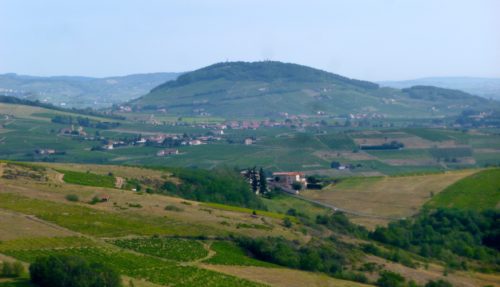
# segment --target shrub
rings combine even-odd
[[[427,287],[452,287],[453,285],[447,281],[440,279],[436,281],[430,281],[424,286]]]
[[[69,194],[65,196],[66,200],[73,202],[77,202],[79,201],[79,197],[77,195],[73,194]]]
[[[385,287],[403,287],[405,282],[405,278],[399,274],[394,272],[388,271],[384,271],[380,273],[380,276],[376,283],[378,285],[376,286]]]
[[[165,207],[164,209],[168,211],[174,211],[178,212],[183,211],[183,209],[174,205],[171,204],[166,206]]]
[[[292,227],[292,223],[290,219],[291,218],[285,217],[283,220],[283,225],[287,228],[288,228]]]
[[[0,277],[13,277],[11,278],[20,277],[24,272],[24,267],[21,262],[16,261],[14,262],[5,262],[0,265],[1,266],[0,271]]]

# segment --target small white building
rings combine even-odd
[[[179,153],[178,149],[164,149],[159,151],[158,151],[156,155],[158,156],[162,156],[173,155],[179,154]]]

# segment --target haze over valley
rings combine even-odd
[[[500,77],[498,0],[468,1],[259,1],[22,1],[0,0],[0,119],[0,287],[83,287],[238,286],[443,287],[500,286]]]

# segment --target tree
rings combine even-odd
[[[376,282],[377,286],[384,287],[403,287],[406,279],[399,274],[394,272],[388,271],[382,271],[379,278]]]
[[[298,190],[298,191],[302,189],[302,184],[299,182],[294,182],[292,183],[292,187],[294,190]]]
[[[14,262],[5,262],[0,265],[1,266],[0,271],[0,277],[17,277],[21,276],[24,271],[24,267],[21,262],[16,261]]]
[[[283,225],[287,228],[288,228],[292,227],[292,223],[289,217],[285,217],[283,220]]]
[[[337,169],[339,168],[341,164],[339,162],[335,161],[334,160],[331,164],[331,168]]]
[[[263,194],[267,192],[267,183],[265,174],[263,169],[262,166],[259,170],[259,191],[262,195]]]
[[[251,181],[252,191],[255,193],[257,193],[258,189],[259,181],[258,183],[257,176],[256,167],[253,167],[251,171]]]

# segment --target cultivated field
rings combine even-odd
[[[301,193],[304,197],[327,203],[346,210],[367,215],[362,217],[354,216],[353,221],[372,228],[377,224],[382,224],[395,219],[407,217],[417,213],[426,201],[427,201],[451,184],[465,177],[477,172],[477,170],[464,170],[460,171],[416,176],[382,177],[362,177],[348,178],[335,185],[331,185],[321,190],[308,190]]]

